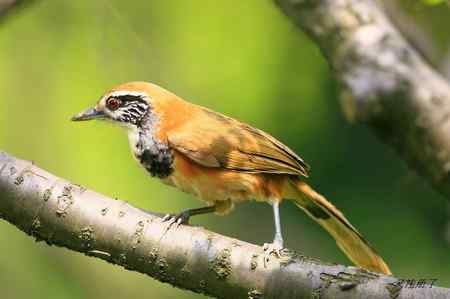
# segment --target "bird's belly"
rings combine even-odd
[[[213,174],[210,172],[200,174],[193,176],[186,176],[182,173],[175,171],[165,182],[183,191],[194,195],[205,201],[210,202],[222,201],[230,199],[234,202],[253,198],[254,193],[251,180],[248,182],[239,178],[231,178],[236,175],[232,174],[217,173]]]
[[[216,202],[230,200],[233,202],[238,202],[251,199],[261,201],[266,201],[281,196],[281,188],[276,188],[279,184],[274,185],[278,178],[271,175],[248,173],[218,168],[205,167],[200,165],[176,152],[174,163],[174,172],[163,182],[178,188],[183,191],[196,195],[202,200],[213,203]]]

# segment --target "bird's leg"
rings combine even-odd
[[[273,201],[275,202],[272,202],[273,211],[274,215],[275,231],[274,239],[272,243],[265,243],[263,247],[263,248],[265,252],[265,262],[268,262],[270,255],[273,254],[277,257],[281,257],[281,252],[283,248],[283,239],[281,229],[280,217],[279,212],[279,202],[277,201]]]
[[[209,207],[204,207],[200,208],[192,209],[185,210],[178,214],[166,214],[162,219],[163,222],[169,222],[169,228],[172,224],[176,224],[177,228],[180,224],[188,224],[191,216],[204,214],[216,212],[216,207],[214,206],[207,206]]]

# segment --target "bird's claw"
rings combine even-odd
[[[264,243],[263,247],[264,253],[265,251],[264,258],[264,265],[266,266],[270,259],[270,256],[273,255],[277,258],[281,258],[282,256],[283,246],[279,244],[275,243]]]
[[[171,225],[175,225],[175,229],[179,227],[182,224],[188,224],[189,222],[189,215],[186,213],[183,212],[179,214],[167,214],[160,220],[163,222],[167,222],[168,224],[166,231],[170,229],[173,226]]]

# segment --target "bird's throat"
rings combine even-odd
[[[155,137],[156,132],[154,124],[153,126],[148,125],[146,126],[130,128],[128,134],[131,149],[135,157],[145,169],[149,172],[151,176],[161,178],[166,178],[172,174],[173,170],[172,163],[173,165],[173,155],[168,143],[164,143],[160,141]]]

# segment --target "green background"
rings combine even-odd
[[[335,82],[329,68],[316,46],[285,17],[272,2],[259,0],[235,1],[50,1],[39,1],[9,17],[0,24],[0,148],[21,158],[32,160],[39,166],[55,174],[107,195],[120,198],[145,209],[161,212],[175,212],[185,208],[202,206],[200,201],[151,179],[131,158],[125,133],[120,129],[104,123],[71,123],[69,117],[94,103],[105,91],[119,83],[137,80],[154,82],[195,103],[200,104],[247,122],[276,136],[302,156],[312,167],[310,183],[345,213],[349,219],[374,245],[390,266],[395,275],[402,278],[437,278],[437,285],[450,287],[450,253],[448,239],[449,201],[437,194],[420,178],[410,171],[390,148],[380,143],[366,127],[347,123],[341,114]],[[145,276],[74,252],[37,243],[7,223],[0,222],[0,298],[197,298],[202,296],[173,288]],[[272,209],[266,204],[248,202],[241,205],[229,216],[223,217],[212,215],[195,217],[192,222],[219,233],[259,244],[270,241],[273,235]],[[327,234],[291,203],[286,202],[280,209],[286,245],[303,253],[327,261],[350,264]],[[442,34],[443,17],[449,16],[446,6],[422,6],[416,4],[409,10],[419,15],[427,33],[437,37],[439,46],[448,43],[450,34]]]

